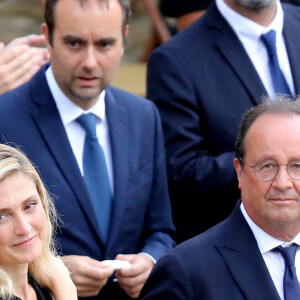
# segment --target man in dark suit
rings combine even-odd
[[[255,107],[246,114],[242,122],[237,140],[236,155],[234,162],[242,195],[242,200],[238,202],[232,213],[226,220],[205,232],[183,243],[158,261],[143,289],[141,295],[142,300],[160,299],[169,300],[233,300],[251,299],[260,300],[270,299],[275,300],[291,300],[300,299],[300,286],[298,278],[300,278],[300,188],[300,104],[283,98],[276,101],[270,101]],[[294,250],[295,266],[291,262],[294,286],[286,287],[287,274],[283,254],[276,251],[280,245],[287,251]]]
[[[248,1],[232,0],[217,0],[208,9],[206,14],[188,28],[154,51],[148,65],[147,96],[157,105],[162,119],[166,150],[166,155],[170,194],[174,215],[174,222],[178,232],[178,243],[200,233],[221,221],[229,215],[239,197],[235,172],[233,166],[234,144],[241,117],[249,108],[260,103],[263,95],[274,96],[275,91],[269,70],[267,49],[260,36],[272,30],[276,32],[277,49],[280,66],[292,95],[297,95],[300,90],[300,31],[296,29],[300,26],[300,7],[284,4],[274,0]]]
[[[51,56],[51,65],[44,67],[29,83],[1,96],[0,123],[1,141],[20,146],[40,171],[42,178],[53,196],[63,224],[57,236],[65,264],[68,266],[80,297],[96,296],[89,299],[129,299],[137,297],[148,275],[157,259],[173,247],[174,242],[171,236],[174,232],[168,195],[162,133],[159,115],[153,104],[149,101],[108,85],[118,68],[123,51],[128,28],[127,22],[130,9],[128,0],[84,0],[50,0],[46,2],[45,12],[46,24],[43,24],[43,32],[46,38]],[[115,258],[129,262],[129,267],[120,269],[111,278],[115,265],[110,267],[111,261]],[[81,121],[87,116],[94,121],[95,134],[87,132]],[[105,163],[99,166],[98,160],[90,162],[93,146]],[[94,166],[101,167],[101,181],[93,174]],[[101,183],[102,187],[94,202],[94,191]],[[111,213],[99,217],[97,215],[109,207]],[[104,203],[107,198],[106,207],[94,209],[95,205]],[[100,261],[108,260],[109,267]],[[90,189],[92,180],[96,182]],[[109,219],[101,223],[105,218]]]

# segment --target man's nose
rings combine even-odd
[[[19,236],[25,236],[29,234],[31,226],[26,217],[22,215],[18,215],[20,216],[16,216],[15,221],[14,233]]]
[[[287,166],[280,166],[278,172],[278,173],[274,180],[272,185],[279,190],[283,191],[289,188],[293,187],[293,180],[288,173],[287,168]]]
[[[88,48],[85,54],[85,56],[83,62],[83,67],[87,68],[88,69],[94,69],[97,65],[97,60],[95,50],[92,48]]]

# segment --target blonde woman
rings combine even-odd
[[[52,236],[53,230],[52,224],[56,222],[56,213],[52,202],[36,170],[25,156],[18,150],[9,146],[0,144],[0,299],[4,300],[13,299],[31,300],[35,299],[42,300],[54,299],[61,300],[70,300],[77,299],[76,288],[71,280],[67,269],[59,258],[55,254]]]

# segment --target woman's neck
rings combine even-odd
[[[37,299],[36,294],[34,290],[30,284],[28,282],[28,264],[24,264],[26,265],[16,265],[12,267],[5,267],[6,272],[8,273],[13,283],[13,294],[23,300],[33,300]]]

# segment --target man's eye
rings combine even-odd
[[[75,49],[79,47],[79,43],[78,42],[74,42],[72,41],[67,44],[71,47],[69,48],[71,48]]]
[[[291,163],[290,166],[290,168],[296,169],[300,169],[300,163]]]
[[[4,220],[5,219],[7,215],[3,213],[1,213],[0,216],[0,221]]]
[[[261,165],[259,168],[259,169],[267,171],[267,170],[271,170],[275,168],[277,166],[273,163],[266,162],[262,164]]]
[[[110,47],[111,45],[111,43],[107,41],[101,41],[99,44],[99,45],[102,49],[106,49]]]

